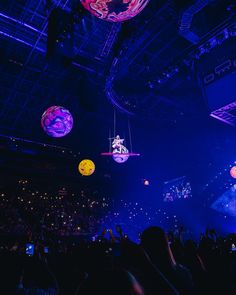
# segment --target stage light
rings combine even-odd
[[[130,19],[134,17],[140,13],[146,6],[148,4],[149,0],[129,0],[131,1],[123,0],[116,1],[106,0],[81,0],[81,2],[85,9],[86,9],[95,16],[101,19],[112,22],[122,22]]]
[[[149,186],[150,184],[150,182],[149,181],[145,179],[143,183],[145,186]]]

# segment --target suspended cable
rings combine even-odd
[[[109,153],[111,153],[112,144],[111,141],[111,130],[109,127]]]
[[[130,120],[128,118],[128,124],[129,136],[130,146],[131,154],[133,152],[132,143],[131,130],[130,124]]]
[[[114,107],[114,135],[113,135],[115,139],[116,133],[116,111]]]
[[[103,156],[112,156],[114,160],[118,163],[123,163],[127,161],[129,157],[134,156],[139,156],[141,155],[137,153],[133,153],[132,140],[131,132],[131,128],[129,118],[128,119],[128,130],[129,134],[130,152],[124,145],[123,147],[123,143],[125,140],[125,133],[123,139],[117,138],[116,137],[116,111],[114,107],[114,124],[113,128],[114,133],[114,137],[111,138],[111,129],[109,129],[109,144],[110,142],[109,148],[109,152],[104,152],[100,154]],[[114,140],[115,144],[114,143],[114,148],[112,151],[113,146],[111,145],[113,144],[112,140]]]

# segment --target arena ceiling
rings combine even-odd
[[[96,120],[106,125],[112,120],[112,103],[123,112],[138,118],[155,120],[159,125],[175,124],[179,120],[190,117],[198,117],[207,110],[199,83],[197,67],[199,58],[198,53],[199,47],[210,38],[234,24],[236,10],[233,1],[157,1],[151,0],[146,9],[137,17],[131,21],[123,24],[105,22],[98,19],[81,9],[78,0],[59,0],[53,1],[41,0],[13,1],[1,0],[0,5],[0,129],[1,134],[45,139],[39,123],[41,115],[45,109],[53,104],[63,105],[72,110],[81,122],[85,119],[88,130],[91,121]],[[64,27],[60,33],[59,45],[64,48],[56,52],[55,56],[47,57],[48,19],[56,7],[65,12],[65,19],[72,16],[73,30],[68,26]],[[73,35],[73,53],[67,47],[71,35]],[[189,12],[192,7],[192,20],[187,20],[183,17]],[[182,30],[181,26],[189,25],[189,31]]]

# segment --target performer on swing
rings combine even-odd
[[[123,144],[124,140],[123,138],[122,140],[118,134],[114,139],[112,143],[113,153],[125,153],[127,149],[126,148]]]

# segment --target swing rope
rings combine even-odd
[[[114,107],[114,139],[116,135],[116,111]]]
[[[112,140],[115,139],[116,135],[116,111],[114,107],[114,130],[113,128],[114,133],[114,137],[111,137],[112,130],[113,129],[109,128],[109,140],[110,144],[109,149],[109,153],[101,153],[102,156],[114,156],[114,153],[112,151]],[[128,117],[128,125],[129,141],[130,153],[129,150],[126,152],[128,156],[139,156],[141,155],[137,153],[133,153],[132,138],[131,129],[130,120]],[[124,141],[126,136],[124,134]],[[125,150],[127,150],[126,148]]]
[[[109,127],[109,153],[111,153],[112,146],[111,139],[111,130]]]
[[[130,120],[128,118],[128,123],[129,137],[130,145],[131,153],[133,153],[132,143],[131,130],[130,124]]]

